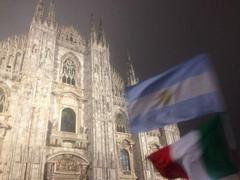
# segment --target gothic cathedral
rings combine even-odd
[[[91,21],[88,35],[86,39],[72,26],[60,26],[55,21],[55,4],[51,2],[45,19],[43,0],[38,0],[35,12],[29,30],[25,35],[9,38],[5,41],[0,42],[0,169],[0,180],[136,180],[152,180],[163,179],[146,159],[146,155],[160,147],[173,142],[179,138],[178,128],[174,125],[136,135],[130,134],[127,125],[128,116],[123,95],[124,86],[138,82],[132,64],[129,57],[126,83],[113,68],[110,63],[109,45],[106,39],[101,22],[96,25],[95,21]]]

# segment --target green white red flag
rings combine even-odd
[[[210,180],[214,179],[237,180],[240,178],[236,174],[238,170],[231,161],[228,155],[227,144],[225,141],[224,132],[221,123],[220,117],[216,115],[216,117],[210,120],[205,124],[197,130],[191,132],[184,136],[178,141],[155,152],[151,154],[148,158],[159,171],[161,175],[167,178],[184,178],[194,180]]]

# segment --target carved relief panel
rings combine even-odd
[[[45,169],[45,180],[67,179],[77,180],[78,179],[86,180],[87,178],[88,168],[89,164],[87,160],[80,157],[76,155],[72,154],[61,154],[51,158],[50,158],[46,164]]]

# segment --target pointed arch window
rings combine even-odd
[[[64,61],[63,65],[62,78],[62,82],[67,84],[74,85],[76,84],[76,67],[74,63],[71,59],[68,59]]]
[[[119,132],[126,133],[127,131],[126,126],[126,122],[124,117],[123,114],[119,113],[117,114],[116,115],[116,131]]]
[[[4,112],[4,111],[6,104],[6,98],[4,90],[1,88],[0,89],[0,113]]]
[[[130,171],[130,165],[129,154],[127,150],[123,149],[122,149],[120,153],[120,157],[121,167],[123,171]]]
[[[73,109],[69,108],[66,108],[62,110],[61,121],[61,131],[70,132],[75,133],[76,129],[76,115]]]

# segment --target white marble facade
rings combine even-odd
[[[44,19],[44,0],[39,0],[28,32],[24,35],[10,38],[0,43],[0,169],[0,180],[63,180],[67,179],[76,180],[118,180],[122,179],[129,180],[149,180],[162,179],[145,158],[147,154],[168,143],[172,143],[180,136],[176,126],[172,126],[137,135],[130,135],[127,126],[127,114],[123,96],[124,87],[128,84],[134,84],[137,80],[129,57],[127,77],[127,83],[125,83],[118,73],[114,70],[110,63],[109,45],[105,37],[101,22],[97,23],[92,20],[87,38],[84,38],[73,26],[67,27],[58,25],[55,21],[55,4],[51,3]]]

